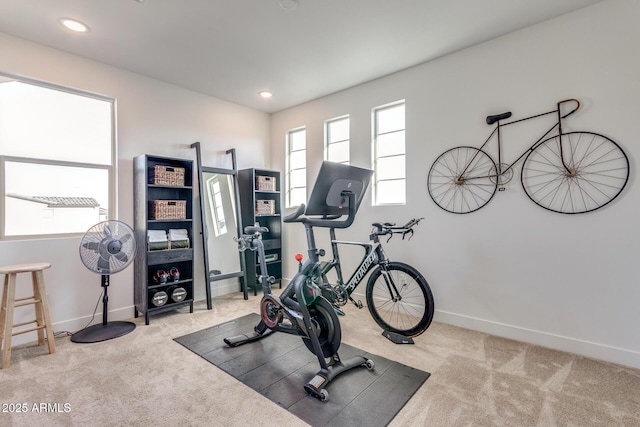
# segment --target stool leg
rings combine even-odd
[[[34,303],[35,307],[36,323],[38,327],[46,326],[43,319],[42,299],[37,275],[38,271],[34,271],[31,273],[32,279],[33,294],[36,302]],[[38,342],[38,346],[43,346],[45,343],[45,332],[42,328],[37,330]]]
[[[2,345],[4,341],[4,337],[6,317],[7,305],[8,283],[8,275],[5,274],[3,284],[3,294],[2,301],[0,307],[0,351],[3,347]]]
[[[2,353],[2,369],[9,367],[11,354],[11,346],[13,323],[15,295],[16,274],[14,273],[8,273],[5,278],[5,296],[2,297],[5,304],[4,335]]]
[[[34,272],[33,272],[34,293],[37,300],[40,300],[39,307],[36,303],[36,317],[38,325],[39,326],[45,325],[47,339],[50,355],[56,351],[50,315],[48,300],[44,283],[44,277],[42,269]],[[45,343],[40,344],[40,340],[44,341],[44,334],[42,329],[38,329],[38,333],[39,345],[43,345]]]

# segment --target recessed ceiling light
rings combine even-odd
[[[280,0],[279,3],[280,7],[285,10],[293,10],[297,8],[299,3],[298,0]]]
[[[274,95],[269,91],[262,91],[258,94],[263,98],[270,98]]]
[[[87,32],[89,31],[89,27],[85,24],[77,20],[68,18],[61,18],[59,21],[63,26],[72,31],[77,32]]]

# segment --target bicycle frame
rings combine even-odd
[[[564,167],[569,175],[574,174],[566,164],[563,151],[562,136],[562,120],[574,113],[580,108],[580,102],[576,99],[566,99],[557,103],[557,109],[551,111],[504,123],[500,122],[502,116],[510,117],[511,113],[506,113],[487,117],[487,122],[491,125],[494,121],[497,125],[480,148],[481,151],[490,141],[495,134],[497,138],[498,152],[498,161],[496,164],[496,175],[489,174],[483,177],[462,178],[477,156],[479,152],[474,155],[460,175],[460,179],[474,179],[490,177],[491,178],[501,176],[506,173],[529,153],[534,150],[557,128],[560,139],[560,155]],[[510,125],[519,123],[528,120],[545,116],[551,114],[557,114],[557,122],[515,160],[502,171],[502,153],[501,128]],[[571,101],[577,105],[570,111],[563,115],[561,112],[561,106]]]
[[[333,259],[328,262],[328,267],[322,271],[323,275],[335,268],[339,285],[343,287],[349,298],[354,304],[359,305],[350,296],[367,275],[375,266],[384,264],[387,259],[380,242],[376,239],[371,243],[343,241],[336,240],[335,229],[331,228],[330,235]],[[344,286],[343,274],[340,262],[339,251],[338,247],[340,244],[361,246],[364,250],[364,254],[358,265]]]

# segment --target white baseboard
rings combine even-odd
[[[102,311],[98,311],[92,321],[92,315],[90,315],[58,322],[53,322],[52,325],[54,334],[63,332],[74,333],[87,326],[91,320],[90,325],[102,323]],[[127,320],[134,317],[134,305],[114,310],[109,310],[108,315],[108,321],[114,321]],[[12,338],[12,346],[37,342],[37,336],[36,332],[18,335]]]
[[[610,346],[549,333],[486,320],[444,311],[436,310],[434,317],[435,321],[511,339],[562,351],[568,352],[600,360],[640,369],[640,353],[635,351]]]

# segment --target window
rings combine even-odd
[[[350,120],[349,116],[344,116],[338,118],[332,119],[325,122],[325,159],[329,161],[348,165],[350,161]]]
[[[210,196],[208,197],[210,205],[209,207],[213,215],[214,233],[216,237],[227,233],[227,229],[224,211],[222,192],[218,175],[215,176],[215,177],[207,181],[208,189]]]
[[[306,128],[297,128],[299,129],[290,130],[287,135],[287,207],[294,207],[306,202]]]
[[[70,89],[0,74],[0,197],[5,202],[0,212],[0,238],[7,239],[61,235],[71,235],[83,233],[96,223],[111,218],[114,204],[114,100]]]
[[[373,112],[373,151],[374,187],[374,205],[406,204],[405,129],[405,106],[404,101],[375,108]]]

